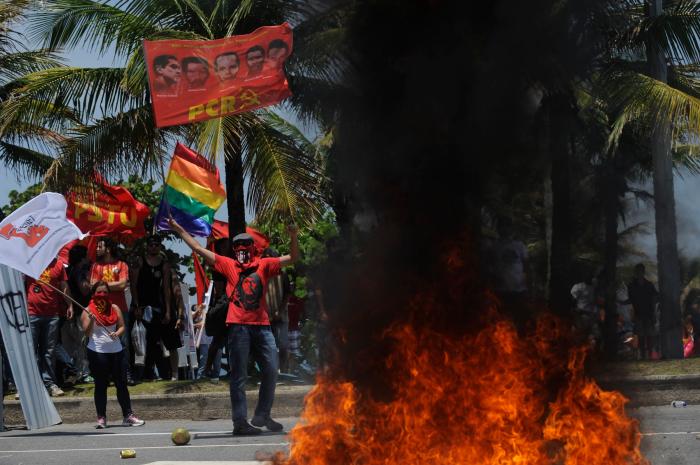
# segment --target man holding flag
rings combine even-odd
[[[263,426],[272,431],[281,431],[284,427],[270,417],[273,402],[278,370],[277,349],[268,316],[266,298],[267,282],[273,277],[281,273],[281,267],[291,265],[299,258],[299,251],[296,225],[290,226],[291,250],[289,255],[273,258],[259,258],[251,235],[245,233],[235,236],[232,241],[234,259],[216,254],[201,245],[181,226],[172,217],[168,222],[169,228],[178,234],[192,250],[204,258],[205,262],[227,278],[226,293],[230,296],[226,323],[228,328],[227,347],[231,371],[230,392],[232,407],[233,435],[259,435]],[[262,377],[257,408],[250,424],[247,420],[247,406],[245,393],[248,359],[251,350],[262,371]]]
[[[67,305],[66,317],[70,319],[73,315],[72,303],[67,283],[67,275],[62,261],[54,259],[42,273],[38,280],[25,275],[25,280],[29,319],[38,366],[44,384],[51,396],[61,396],[65,394],[56,383],[55,364],[55,348],[58,340],[59,322],[59,315],[64,306]]]

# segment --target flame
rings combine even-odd
[[[275,456],[275,463],[290,465],[438,465],[442,464],[505,465],[577,465],[648,464],[639,451],[640,437],[638,422],[627,417],[624,411],[626,399],[618,392],[605,392],[584,374],[585,349],[565,344],[570,336],[566,326],[553,316],[541,316],[527,334],[520,336],[512,323],[490,312],[490,323],[475,334],[456,336],[406,323],[392,325],[384,334],[393,349],[384,356],[392,395],[379,399],[347,380],[335,379],[330,371],[320,374],[316,385],[307,397],[301,421],[290,433],[291,449],[289,457]]]

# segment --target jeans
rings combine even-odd
[[[56,384],[56,378],[54,365],[55,361],[55,349],[57,341],[59,326],[59,316],[45,316],[29,315],[29,319],[33,342],[36,354],[38,368],[45,386],[48,388]]]
[[[196,379],[202,379],[206,375],[205,371],[208,354],[210,346],[209,344],[200,344],[199,348],[198,363],[198,367],[196,375]],[[220,373],[221,369],[221,358],[222,354],[221,349],[218,349],[213,362],[209,376],[211,378],[219,378]]]
[[[229,364],[231,370],[230,387],[230,395],[232,407],[232,417],[234,424],[245,422],[247,418],[247,407],[245,391],[245,386],[247,379],[247,369],[249,354],[251,354],[260,367],[262,372],[258,401],[255,411],[255,416],[269,417],[274,398],[278,369],[277,347],[270,326],[234,324],[229,326],[228,331],[227,348]]]
[[[115,353],[100,353],[87,349],[87,353],[91,374],[94,379],[94,400],[98,417],[106,417],[107,396],[107,392],[110,376],[114,382],[117,394],[117,398],[122,410],[122,415],[125,417],[132,413],[128,389],[126,372],[128,364],[125,350]]]

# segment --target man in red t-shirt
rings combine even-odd
[[[117,259],[117,244],[112,240],[108,238],[100,238],[97,243],[96,248],[96,261],[92,266],[90,272],[90,284],[91,286],[100,281],[107,283],[109,290],[109,298],[111,302],[119,307],[122,313],[124,320],[124,324],[127,329],[120,338],[125,351],[125,357],[129,364],[127,370],[127,382],[130,386],[135,384],[133,380],[131,366],[130,334],[131,330],[129,309],[126,302],[125,291],[128,286],[129,268],[125,262]]]
[[[73,312],[67,281],[67,275],[62,261],[54,259],[42,273],[38,281],[25,275],[25,282],[27,298],[29,319],[38,366],[41,376],[46,388],[52,396],[60,396],[65,393],[56,385],[55,364],[55,350],[58,338],[59,324],[59,316],[67,305],[66,318],[72,318]]]
[[[229,297],[229,306],[226,321],[228,327],[227,344],[229,363],[231,369],[230,392],[232,407],[233,435],[249,435],[262,433],[259,428],[264,426],[271,431],[281,431],[284,426],[272,419],[270,415],[273,402],[279,363],[275,341],[271,329],[267,311],[266,292],[268,279],[281,273],[281,267],[294,263],[299,258],[299,252],[296,226],[290,226],[291,250],[289,255],[272,258],[258,258],[252,236],[242,233],[232,239],[233,259],[216,254],[203,247],[178,224],[170,218],[169,227],[182,238],[192,250],[204,258],[206,262],[227,279],[226,292]],[[248,358],[251,351],[262,371],[262,376],[258,402],[253,419],[248,423],[245,390],[247,375]]]

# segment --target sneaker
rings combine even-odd
[[[262,430],[253,426],[246,421],[244,422],[234,424],[233,435],[240,436],[258,435],[262,433]]]
[[[251,424],[256,427],[262,428],[263,426],[270,431],[274,432],[278,432],[283,430],[283,425],[275,421],[269,417],[256,416],[251,420]]]
[[[59,387],[56,385],[52,385],[49,390],[50,390],[50,395],[53,397],[57,397],[62,396],[65,394],[63,390]]]
[[[84,383],[94,383],[94,379],[92,376],[88,375],[84,375],[84,376],[81,381]]]
[[[127,379],[127,385],[130,386],[135,386],[137,384],[135,380],[133,378],[129,377]]]
[[[135,414],[131,413],[126,417],[124,417],[123,421],[122,426],[141,426],[145,424],[145,421],[142,420],[138,418]]]
[[[96,425],[96,429],[105,429],[106,427],[106,417],[102,416],[98,416]]]
[[[18,394],[17,392],[14,396],[15,401],[16,400],[19,400],[20,398],[19,392]]]

